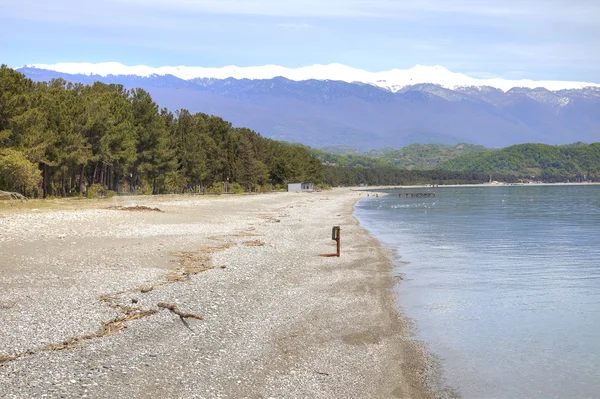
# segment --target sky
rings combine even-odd
[[[394,69],[407,69],[417,65],[440,65],[452,71],[479,78],[571,80],[600,83],[600,1],[592,0],[251,0],[0,0],[0,62],[15,68],[27,64],[69,62],[119,62],[127,65],[170,66],[184,65],[205,67],[279,65],[291,68],[317,64],[339,63],[373,72]]]

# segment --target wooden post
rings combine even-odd
[[[338,227],[337,232],[336,243],[337,241],[337,257],[340,257],[340,253],[341,247],[340,242],[340,238],[341,232],[340,234],[341,229],[342,228]]]
[[[341,248],[340,235],[340,230],[341,230],[340,226],[333,226],[332,231],[332,240],[335,240],[337,249],[336,253],[332,254],[322,254],[319,256],[328,257],[340,257]]]

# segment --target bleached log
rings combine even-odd
[[[13,192],[4,191],[0,190],[0,198],[4,197],[8,197],[11,200],[23,200],[27,201],[28,200],[27,197],[26,197],[19,193]]]

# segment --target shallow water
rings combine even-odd
[[[506,187],[468,187],[401,190],[405,192],[436,191],[436,197],[429,199],[398,198],[397,191],[388,196],[363,200],[356,205],[356,215],[362,224],[386,245],[398,253],[398,270],[405,279],[397,288],[401,304],[417,323],[416,338],[427,342],[432,352],[440,358],[446,382],[466,398],[600,398],[600,186],[511,186]]]

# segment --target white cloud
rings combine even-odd
[[[306,17],[354,17],[409,18],[416,15],[431,14],[444,14],[448,13],[500,18],[517,17],[529,18],[533,20],[557,20],[579,22],[596,22],[600,16],[600,2],[593,0],[122,0],[117,4],[130,4],[139,7],[153,7],[163,9],[174,9],[195,12],[207,12],[229,14],[245,14],[275,16]]]
[[[314,26],[306,23],[279,23],[277,26],[284,28],[295,29],[306,29],[311,28]]]
[[[135,16],[142,12],[157,10],[169,12],[232,14],[248,15],[302,17],[336,17],[409,18],[425,14],[444,14],[448,13],[500,18],[517,17],[525,17],[534,20],[555,20],[585,22],[596,22],[600,16],[600,2],[592,0],[104,0],[58,0],[43,2],[35,0],[8,1],[3,7],[11,15],[18,13],[21,17],[47,15],[51,18],[60,15],[67,17],[105,15],[117,16],[113,12],[120,12],[129,16]]]

